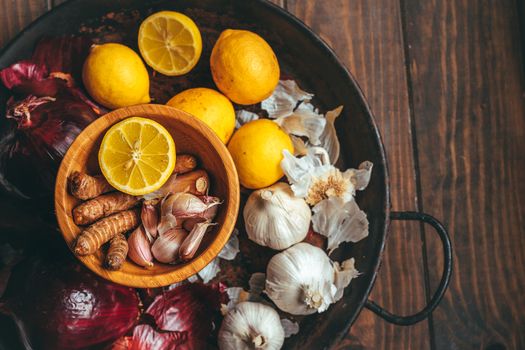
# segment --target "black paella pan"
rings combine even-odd
[[[212,86],[208,65],[211,48],[219,34],[224,28],[239,28],[252,30],[262,35],[274,49],[281,65],[283,77],[295,79],[302,88],[315,94],[314,104],[323,111],[344,104],[344,110],[336,125],[342,150],[339,162],[341,167],[354,166],[365,160],[370,160],[375,164],[370,184],[366,190],[358,194],[357,200],[360,206],[367,214],[370,224],[369,237],[356,244],[343,245],[333,254],[336,260],[355,256],[357,269],[363,273],[345,291],[344,298],[324,313],[304,318],[300,325],[300,333],[288,339],[284,348],[295,349],[316,349],[327,348],[338,342],[358,316],[363,307],[367,307],[386,320],[399,325],[411,325],[428,317],[441,299],[448,285],[452,266],[450,239],[444,227],[430,215],[413,212],[393,212],[390,207],[389,178],[385,153],[379,131],[365,99],[357,83],[331,49],[303,23],[277,6],[262,0],[180,0],[160,1],[123,0],[115,1],[93,0],[72,0],[59,6],[39,19],[15,38],[0,54],[0,68],[4,68],[22,58],[29,57],[36,43],[43,35],[86,34],[101,42],[110,41],[122,42],[136,49],[136,37],[140,21],[151,13],[161,10],[174,10],[184,12],[194,19],[203,34],[203,53],[199,65],[189,74],[174,81],[158,75],[152,78],[152,95],[156,103],[165,103],[176,91],[195,86]],[[442,280],[427,306],[415,315],[403,316],[393,315],[367,299],[376,278],[388,232],[390,220],[418,220],[429,224],[434,227],[443,244],[445,254]],[[4,111],[6,93],[0,92],[0,102]],[[0,201],[7,201],[6,197],[0,197]]]

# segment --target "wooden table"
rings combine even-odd
[[[357,79],[365,93],[381,129],[390,165],[393,209],[426,211],[442,220],[449,229],[453,239],[455,264],[451,284],[441,304],[430,319],[411,327],[390,326],[365,308],[338,349],[525,349],[525,78],[524,74],[525,4],[519,0],[274,0],[301,19],[330,44]],[[442,259],[440,244],[435,235],[417,224],[394,223],[388,242],[383,266],[370,298],[392,311],[402,314],[412,313],[422,308],[438,281]],[[34,19],[58,3],[51,0],[0,0],[0,47]]]

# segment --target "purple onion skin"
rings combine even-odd
[[[40,349],[82,349],[87,347],[112,341],[123,335],[134,326],[140,315],[140,301],[134,289],[111,283],[96,276],[78,264],[69,262],[65,264],[56,262],[50,263],[39,259],[18,265],[13,272],[13,283],[9,282],[7,300],[2,306],[3,311],[11,316],[19,328],[22,341],[27,348]]]

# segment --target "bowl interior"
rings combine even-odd
[[[73,247],[76,238],[82,229],[73,222],[71,210],[81,202],[67,192],[67,176],[74,171],[81,171],[91,175],[100,174],[97,156],[100,144],[105,133],[116,122],[132,116],[147,117],[160,123],[169,131],[175,141],[177,154],[192,154],[199,160],[198,167],[207,171],[210,178],[210,193],[224,201],[220,206],[215,220],[218,224],[206,235],[194,259],[184,264],[174,265],[155,263],[153,268],[145,269],[127,259],[119,271],[110,271],[103,268],[105,253],[102,248],[92,255],[78,258],[90,269],[105,278],[121,284],[137,287],[156,287],[171,284],[185,279],[205,267],[220,251],[228,239],[234,227],[239,205],[239,187],[234,164],[225,146],[206,125],[190,115],[173,108],[159,105],[144,105],[119,109],[99,118],[85,129],[77,138],[62,161],[56,183],[55,200],[56,213],[61,231],[69,247]]]

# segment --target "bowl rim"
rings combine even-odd
[[[61,162],[55,183],[54,200],[55,213],[60,231],[65,242],[73,255],[92,271],[103,278],[122,285],[138,288],[156,288],[182,281],[195,274],[208,265],[220,252],[229,239],[235,227],[238,215],[240,202],[240,188],[237,171],[232,158],[226,146],[212,130],[203,122],[189,114],[173,107],[156,104],[144,104],[120,108],[112,111],[101,116],[87,126],[77,137],[70,146]],[[63,207],[64,199],[70,195],[67,190],[67,176],[71,169],[71,162],[76,153],[76,149],[85,142],[85,138],[92,134],[99,134],[116,123],[133,116],[147,117],[147,114],[156,114],[150,108],[156,109],[158,114],[168,115],[194,129],[198,129],[210,142],[220,158],[225,168],[232,171],[226,171],[226,178],[229,188],[227,202],[225,221],[219,228],[217,234],[206,249],[188,263],[181,265],[170,271],[152,275],[135,275],[118,271],[112,271],[105,269],[99,264],[99,260],[92,255],[84,256],[79,256],[73,252],[70,240],[66,236],[65,232],[70,232],[70,225],[77,226],[68,215]]]

